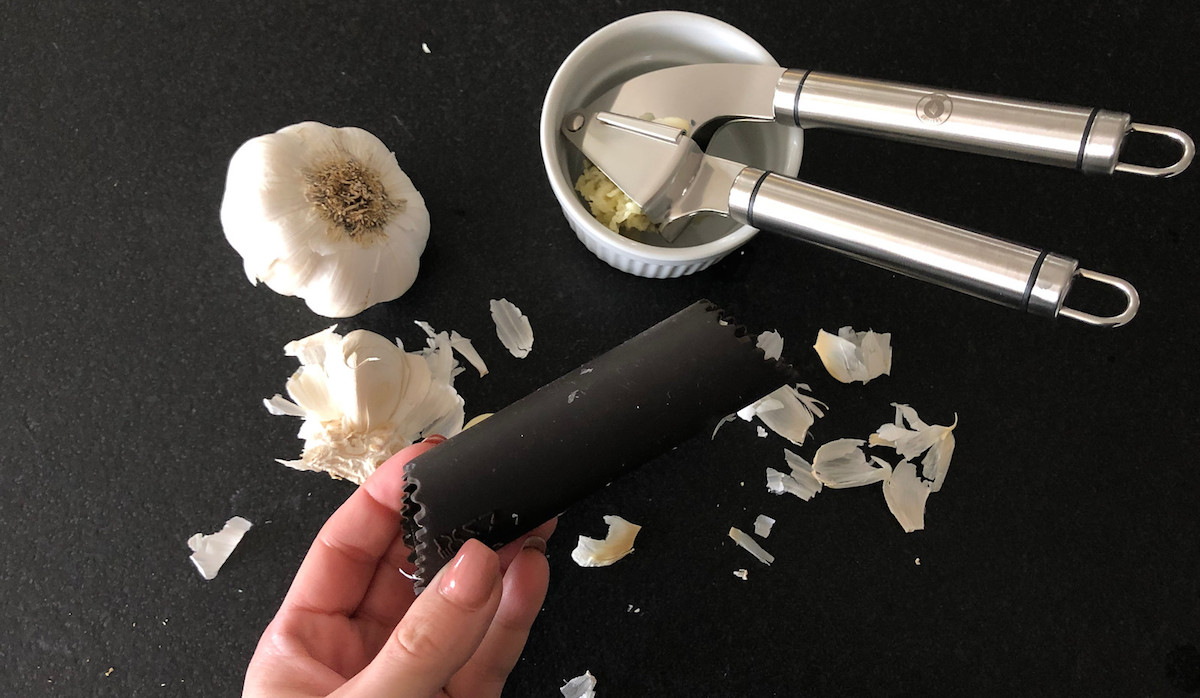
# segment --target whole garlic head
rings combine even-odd
[[[431,225],[425,202],[383,142],[367,131],[354,127],[336,128],[315,122],[302,122],[247,141],[235,153],[230,163],[220,215],[226,238],[243,259],[245,271],[252,284],[261,281],[279,294],[302,297],[312,311],[327,317],[350,317],[377,303],[393,300],[409,289],[416,278]]]

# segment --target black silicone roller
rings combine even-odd
[[[723,417],[797,379],[791,365],[765,357],[750,334],[709,301],[700,301],[441,444],[408,463],[402,526],[416,569],[417,592],[473,537],[497,549],[564,511],[568,506],[666,451]]]

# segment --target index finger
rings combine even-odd
[[[352,615],[362,601],[381,559],[399,535],[404,479],[404,465],[442,441],[440,437],[431,438],[403,449],[383,463],[333,514],[319,532],[303,562],[282,605],[325,614]]]

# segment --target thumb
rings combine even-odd
[[[463,546],[454,559],[435,575],[429,586],[413,603],[374,660],[339,691],[354,696],[382,696],[412,698],[426,698],[436,693],[473,655],[486,633],[498,609],[503,588],[498,554],[473,538]]]

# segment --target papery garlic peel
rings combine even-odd
[[[489,300],[490,313],[496,328],[498,338],[514,357],[519,358],[527,357],[532,348],[534,338],[529,318],[521,312],[520,308],[505,298]]]
[[[229,518],[220,531],[210,534],[196,533],[188,539],[187,544],[193,552],[190,559],[205,580],[213,579],[228,559],[245,534],[252,526],[251,522],[240,516]]]
[[[243,259],[245,272],[252,284],[261,281],[280,294],[303,298],[312,311],[327,317],[350,317],[377,303],[393,300],[408,290],[415,281],[431,225],[425,202],[386,146],[372,134],[356,127],[336,128],[315,122],[302,122],[247,141],[232,155],[220,215],[226,238]]]
[[[581,535],[571,557],[580,567],[598,567],[611,565],[626,556],[633,551],[634,540],[641,529],[640,525],[634,524],[616,515],[607,515],[602,518],[609,528],[605,539],[600,540]]]
[[[403,347],[367,330],[356,330],[343,337],[333,327],[287,345],[284,352],[299,359],[301,366],[286,383],[291,402],[279,395],[263,401],[272,414],[298,416],[304,419],[298,436],[306,441],[301,459],[278,462],[300,470],[319,471],[360,484],[390,456],[422,437],[436,433],[449,438],[463,429],[464,402],[452,386],[457,363],[453,358],[449,333],[437,332],[430,337],[430,346],[420,352],[406,353]]]
[[[881,375],[890,375],[892,359],[891,333],[857,332],[850,326],[839,328],[838,335],[819,330],[814,347],[825,367],[832,377],[843,383],[858,381],[864,384]]]

